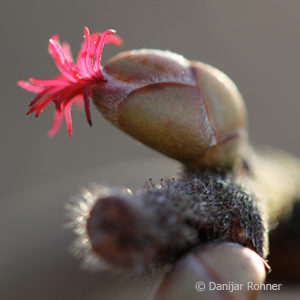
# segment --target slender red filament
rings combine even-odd
[[[118,46],[123,42],[118,36],[112,35],[116,32],[113,30],[105,30],[102,34],[98,33],[90,34],[88,28],[84,27],[84,41],[76,59],[76,63],[74,63],[68,43],[59,44],[58,35],[53,36],[49,39],[48,48],[49,52],[53,59],[60,73],[52,79],[44,80],[29,78],[29,82],[23,81],[18,81],[19,86],[31,92],[37,93],[37,95],[29,105],[30,108],[27,114],[35,113],[37,117],[49,103],[53,102],[55,107],[54,119],[51,127],[48,132],[48,136],[52,137],[56,134],[60,127],[64,115],[69,136],[72,136],[71,105],[76,102],[80,107],[84,107],[88,123],[92,126],[89,101],[89,87],[93,84],[105,81],[101,69],[101,59],[103,48],[105,44],[112,43]]]

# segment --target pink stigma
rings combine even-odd
[[[65,117],[66,124],[69,136],[72,136],[72,124],[70,111],[72,104],[76,102],[85,109],[86,117],[89,124],[92,125],[90,112],[89,99],[89,87],[93,84],[101,82],[105,82],[100,65],[103,48],[105,44],[112,43],[118,46],[123,42],[118,36],[112,35],[116,32],[113,30],[107,30],[102,33],[94,33],[90,35],[88,28],[84,27],[84,40],[81,48],[79,52],[75,64],[71,54],[69,45],[66,43],[60,44],[57,35],[49,39],[48,49],[60,73],[52,79],[46,80],[40,80],[29,77],[29,82],[23,81],[18,81],[18,85],[27,90],[38,94],[29,104],[30,108],[27,114],[35,113],[37,117],[49,103],[53,102],[55,106],[55,111],[53,123],[47,135],[51,137],[56,134],[60,127],[63,117]]]

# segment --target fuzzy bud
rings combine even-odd
[[[180,256],[196,246],[217,241],[225,241],[236,242],[255,251],[263,258],[267,255],[268,242],[265,234],[267,227],[263,216],[258,205],[258,199],[243,187],[221,174],[206,171],[199,174],[184,173],[179,180],[162,180],[160,185],[155,185],[151,182],[144,189],[137,192],[112,188],[98,187],[92,192],[93,196],[84,197],[84,202],[75,205],[81,209],[72,209],[75,213],[72,218],[76,225],[75,232],[79,234],[80,242],[93,256],[98,258],[111,268],[136,274],[149,273],[173,264]],[[89,207],[83,212],[82,207]],[[79,219],[83,223],[77,224]]]

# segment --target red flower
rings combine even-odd
[[[29,78],[29,82],[23,81],[18,81],[18,85],[27,90],[38,94],[30,104],[30,108],[27,114],[35,112],[38,117],[45,107],[52,101],[55,105],[55,112],[53,124],[48,133],[50,137],[54,136],[59,128],[64,114],[69,136],[72,136],[72,127],[70,110],[73,103],[84,104],[87,121],[91,125],[91,120],[89,104],[89,89],[93,84],[106,81],[102,73],[100,64],[103,46],[108,43],[119,45],[123,42],[118,36],[114,36],[115,30],[107,30],[102,33],[94,33],[90,35],[87,27],[84,28],[84,41],[77,57],[76,63],[74,63],[71,54],[69,45],[67,43],[59,44],[58,35],[54,35],[49,41],[48,48],[50,54],[53,58],[60,74],[49,80],[38,80],[33,78]]]

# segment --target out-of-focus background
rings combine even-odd
[[[0,238],[0,299],[109,299],[110,295],[115,299],[126,299],[121,287],[110,292],[103,275],[79,271],[78,261],[71,257],[66,248],[73,238],[71,233],[62,229],[65,218],[63,206],[69,197],[91,181],[113,184],[140,185],[151,176],[156,179],[176,172],[176,164],[133,140],[119,131],[102,118],[96,110],[92,110],[93,128],[88,127],[83,114],[73,109],[73,137],[69,139],[63,127],[54,139],[49,139],[46,133],[52,122],[53,110],[50,106],[38,119],[26,116],[27,105],[34,95],[17,87],[16,81],[30,76],[41,79],[51,78],[57,71],[47,51],[48,38],[58,32],[62,41],[68,41],[75,56],[81,45],[84,25],[88,26],[92,32],[114,28],[125,42],[120,50],[111,45],[104,48],[103,62],[120,51],[132,49],[147,48],[168,49],[182,54],[189,59],[199,60],[212,64],[227,73],[237,84],[246,101],[249,115],[250,136],[253,143],[273,145],[300,156],[299,125],[300,95],[300,2],[295,0],[255,0],[249,1],[229,0],[225,1],[207,0],[126,1],[122,0],[50,1],[33,0],[21,1],[2,0],[0,5],[1,113],[0,124],[1,140],[0,155],[1,159]]]

